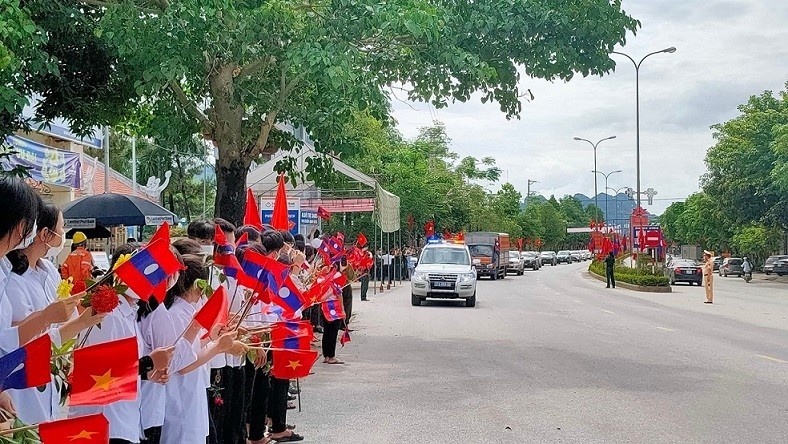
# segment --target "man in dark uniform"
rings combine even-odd
[[[612,288],[615,288],[616,284],[615,283],[614,271],[615,261],[615,254],[611,251],[605,259],[605,264],[607,284],[606,288],[610,288],[612,283]]]

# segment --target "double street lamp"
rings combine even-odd
[[[574,140],[579,141],[583,141],[588,143],[592,145],[594,153],[594,172],[597,168],[597,148],[600,143],[607,140],[611,140],[616,138],[615,134],[612,136],[601,139],[595,143],[583,138],[575,137],[574,136]],[[594,176],[594,199],[596,208],[599,209],[598,200],[597,182],[596,173]],[[596,219],[595,217],[595,222],[599,222]]]
[[[639,109],[639,68],[645,59],[653,55],[663,53],[672,53],[676,52],[676,47],[670,47],[668,48],[650,53],[645,56],[637,63],[631,56],[621,52],[615,51],[611,53],[625,56],[632,62],[636,72],[636,166],[637,208],[641,207],[641,185],[640,162],[640,132]]]
[[[595,170],[591,172],[597,174],[602,174],[605,178],[605,188],[607,191],[608,185],[608,179],[610,175],[617,173],[621,173],[622,171],[623,170],[618,170],[612,171],[608,173],[607,174],[600,171]],[[606,190],[605,192],[606,196],[605,197],[605,206],[604,219],[607,220],[608,204],[608,195]]]

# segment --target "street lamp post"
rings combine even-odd
[[[619,193],[623,190],[625,190],[629,187],[625,186],[617,189],[610,187],[606,187],[606,191],[609,190],[614,193],[614,199],[616,210],[615,209],[616,218],[615,220],[619,222],[622,220],[619,216],[620,214],[620,210],[618,202],[619,202],[618,197]],[[619,234],[623,234],[623,224],[619,223]]]
[[[622,55],[628,58],[632,62],[636,72],[636,171],[637,203],[637,207],[641,208],[641,186],[640,163],[640,132],[639,109],[639,68],[645,59],[653,55],[663,53],[673,53],[677,50],[674,46],[668,48],[650,53],[645,56],[637,63],[631,56],[621,52],[615,51],[611,53]]]
[[[579,141],[583,141],[587,142],[592,145],[594,153],[594,172],[597,168],[597,148],[600,143],[606,140],[611,140],[617,137],[614,135],[609,137],[601,139],[595,143],[594,143],[589,140],[583,138],[575,137],[574,136],[574,140]],[[597,179],[595,174],[594,179],[594,195],[595,206],[598,210],[598,202]],[[595,222],[599,222],[596,219],[595,217]]]
[[[594,170],[593,173],[598,174],[602,174],[605,178],[605,187],[606,191],[608,187],[608,180],[609,176],[613,174],[622,172],[622,170],[618,170],[612,171],[606,174],[602,172]],[[605,210],[604,215],[605,221],[607,220],[608,204],[608,196],[607,191],[606,192],[605,190],[606,195],[605,200]]]

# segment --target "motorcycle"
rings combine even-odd
[[[752,272],[747,272],[742,274],[742,278],[744,279],[746,283],[749,283],[752,279]]]

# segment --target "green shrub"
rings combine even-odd
[[[669,286],[669,278],[658,272],[652,273],[650,269],[633,269],[616,263],[615,272],[616,280],[640,286]],[[605,266],[604,262],[594,260],[589,266],[589,271],[601,276],[605,276]]]

